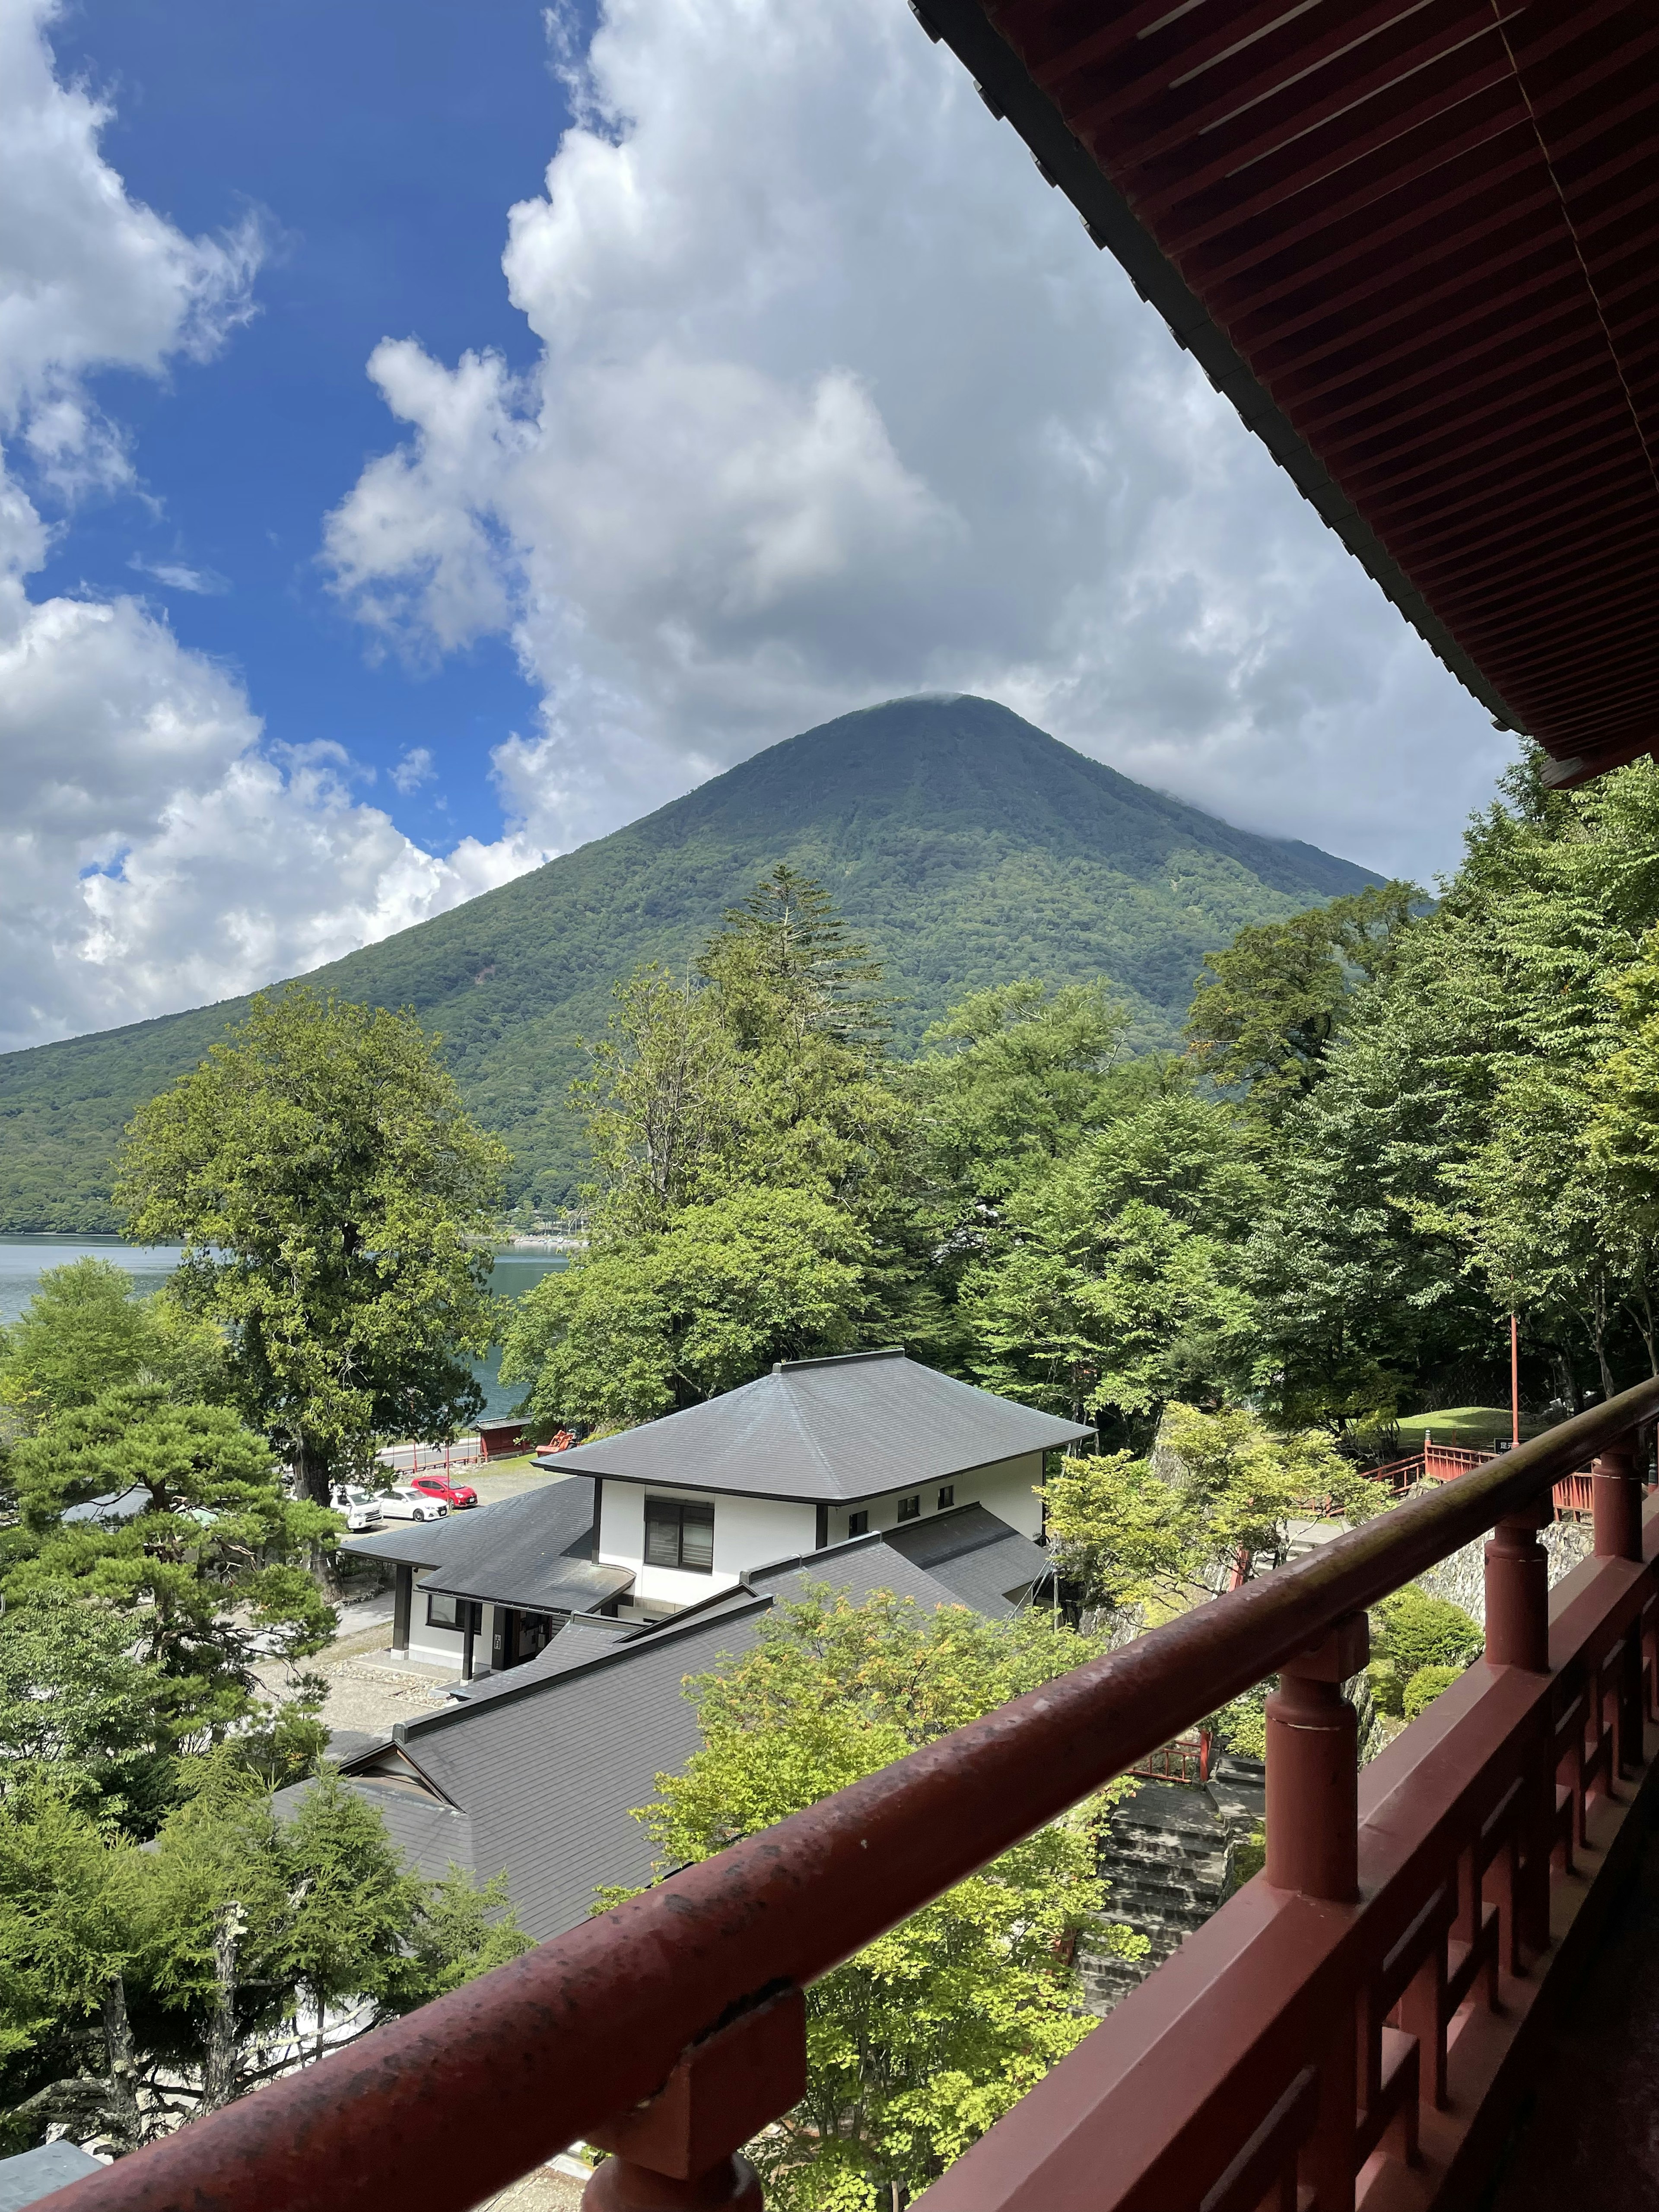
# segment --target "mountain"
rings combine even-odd
[[[648,959],[683,963],[761,874],[781,860],[819,878],[888,964],[900,1049],[913,1049],[927,1024],[969,991],[1031,975],[1058,981],[1107,975],[1133,1007],[1135,1041],[1146,1048],[1175,1041],[1204,954],[1239,929],[1379,880],[1367,871],[1305,844],[1247,834],[1069,749],[998,704],[972,696],[906,698],[853,714],[771,747],[647,817],[450,911],[315,971],[313,981],[346,997],[413,1009],[443,1034],[450,1062],[475,1113],[515,1148],[515,1194],[556,1205],[576,1179],[575,1134],[565,1091],[581,1059],[579,1039],[604,1030],[611,983]],[[0,1057],[0,1231],[110,1228],[109,1161],[122,1127],[137,1105],[193,1064],[248,1005],[240,999]]]

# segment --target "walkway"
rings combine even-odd
[[[1650,1831],[1637,1881],[1613,1920],[1547,2068],[1548,2087],[1534,2096],[1482,2212],[1649,2212],[1659,2200],[1659,1832]]]

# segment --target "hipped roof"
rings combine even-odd
[[[781,1363],[769,1374],[721,1396],[629,1431],[562,1453],[549,1465],[607,1479],[805,1502],[848,1503],[951,1478],[1013,1457],[1059,1448],[1093,1435],[1091,1427],[1059,1419],[948,1377],[893,1349],[820,1360]]]

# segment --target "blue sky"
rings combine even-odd
[[[54,26],[52,40],[64,75],[85,76],[114,108],[102,149],[133,194],[193,236],[256,213],[271,240],[257,284],[258,311],[210,364],[181,364],[164,383],[115,370],[96,380],[100,398],[129,427],[142,488],[83,506],[38,583],[40,592],[145,589],[164,605],[179,641],[227,660],[242,677],[272,737],[289,743],[331,738],[383,772],[416,746],[432,753],[435,779],[407,795],[379,787],[397,821],[422,842],[500,833],[501,807],[489,780],[489,748],[535,720],[536,696],[499,635],[417,670],[395,653],[370,663],[361,631],[331,599],[318,562],[319,520],[390,438],[386,410],[363,371],[380,337],[410,334],[444,359],[483,344],[527,368],[537,348],[507,298],[499,263],[507,206],[536,192],[568,111],[549,59],[540,7],[515,0],[392,5],[392,0],[85,0]],[[166,580],[173,568],[216,586],[205,594]]]
[[[1221,403],[902,0],[580,0],[205,5],[205,0],[0,0],[0,1049],[228,997],[411,925],[652,809],[758,749],[860,705],[921,690],[983,693],[1113,766],[1235,821],[1425,880],[1455,862],[1461,824],[1511,754]]]

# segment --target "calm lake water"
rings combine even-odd
[[[149,1292],[160,1287],[181,1258],[179,1247],[131,1247],[117,1239],[40,1235],[0,1237],[0,1322],[15,1321],[33,1297],[42,1272],[81,1258],[95,1255],[129,1268],[140,1291]],[[491,1285],[498,1297],[518,1297],[548,1272],[568,1264],[565,1253],[516,1251],[496,1255]],[[522,1394],[522,1385],[505,1389],[497,1379],[500,1354],[497,1348],[474,1368],[486,1391],[486,1413],[506,1413]]]

